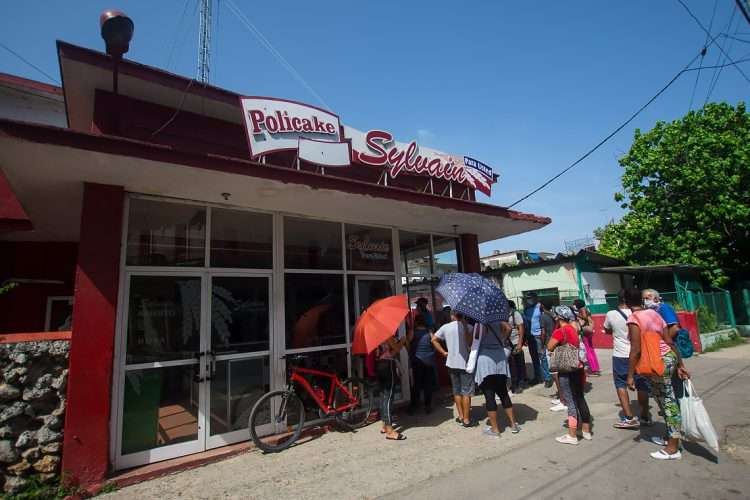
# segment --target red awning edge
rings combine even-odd
[[[0,232],[27,231],[33,229],[33,225],[27,214],[21,205],[1,168],[0,169]]]

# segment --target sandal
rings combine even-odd
[[[386,440],[394,440],[399,441],[408,439],[406,437],[406,436],[400,433],[399,432],[398,437],[394,438],[395,437],[390,437],[386,436]]]

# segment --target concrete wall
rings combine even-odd
[[[578,285],[575,265],[572,261],[565,263],[557,263],[547,266],[541,266],[506,272],[503,276],[503,288],[508,298],[514,299],[522,296],[524,291],[548,288],[557,288],[560,290],[578,290]]]

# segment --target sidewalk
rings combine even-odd
[[[497,463],[497,474],[526,475],[537,469],[539,462],[519,458],[518,454],[531,447],[539,447],[541,458],[549,451],[568,453],[585,447],[564,449],[552,439],[563,432],[561,425],[565,414],[549,412],[549,389],[538,386],[512,398],[517,418],[524,430],[515,436],[506,430],[499,441],[481,436],[482,426],[469,429],[460,428],[453,421],[452,407],[439,404],[431,415],[399,416],[407,441],[387,442],[379,433],[379,424],[371,425],[354,433],[328,433],[278,454],[265,455],[255,450],[224,461],[132,486],[106,496],[110,498],[292,498],[296,499],[371,498],[389,494],[407,497],[418,491],[426,494],[430,485],[461,490],[468,474],[455,471],[469,471],[487,463]],[[728,370],[744,369],[745,383],[749,377],[750,346],[744,346],[701,356],[689,361],[689,368],[694,371],[699,390],[709,391],[709,373],[713,373],[710,406],[719,434],[724,435],[724,425],[737,424],[724,414],[744,415],[745,424],[750,414],[746,383],[742,389],[744,409],[733,407],[739,401],[724,401],[723,394],[732,382],[722,374]],[[592,414],[596,417],[595,444],[599,440],[631,438],[638,433],[611,429],[618,413],[611,377],[611,351],[602,350],[598,352],[602,366],[603,377],[591,378],[593,389],[587,396]],[[473,415],[484,419],[483,397],[473,398]],[[643,459],[631,466],[647,466]],[[651,450],[644,447],[642,455]]]

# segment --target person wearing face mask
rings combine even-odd
[[[668,326],[668,333],[673,340],[679,329],[679,321],[675,311],[670,304],[662,301],[659,292],[654,289],[644,289],[642,292],[642,297],[646,308],[655,310],[662,318]]]

